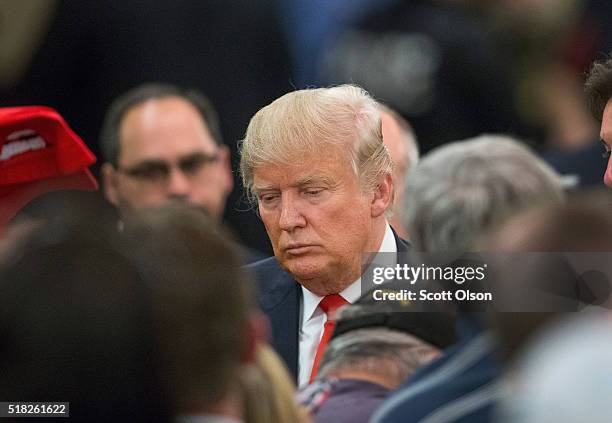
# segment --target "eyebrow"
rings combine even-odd
[[[322,184],[331,187],[337,186],[338,182],[335,182],[330,178],[326,176],[307,176],[297,181],[291,185],[291,187],[298,188],[302,188],[309,185],[318,184]],[[256,194],[267,191],[278,191],[278,187],[276,185],[268,184],[258,185],[254,185],[252,190]]]
[[[300,179],[292,186],[298,187],[302,187],[307,185],[318,184],[322,184],[330,186],[334,185],[334,183],[331,178],[330,178],[326,176],[311,176]]]
[[[216,152],[196,152],[188,154],[184,156],[179,157],[178,159],[179,163],[181,161],[197,158],[204,157],[209,158],[213,158],[217,156],[218,156],[218,151],[214,151]]]

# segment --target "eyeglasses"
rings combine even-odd
[[[610,157],[611,156],[611,152],[610,148],[607,144],[603,139],[600,139],[600,141],[604,149],[604,150],[602,153],[602,157],[606,159]]]
[[[117,169],[122,173],[130,177],[144,182],[157,183],[162,183],[168,181],[174,164],[168,163],[162,160],[147,160],[130,167]],[[220,157],[218,153],[211,154],[201,153],[196,153],[181,158],[177,161],[176,165],[180,171],[188,177],[193,177],[210,165],[218,161]]]

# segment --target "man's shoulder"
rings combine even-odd
[[[407,422],[417,422],[429,415],[440,412],[456,403],[475,397],[481,400],[464,408],[456,415],[458,421],[481,422],[490,421],[492,406],[497,395],[498,388],[495,380],[499,375],[500,368],[495,356],[489,337],[482,336],[467,344],[455,346],[444,355],[423,368],[392,394],[388,400],[381,406],[373,420],[378,423]],[[407,414],[410,418],[406,419]]]
[[[257,293],[260,305],[264,310],[272,308],[282,301],[295,290],[299,288],[299,284],[294,280],[292,276],[283,269],[274,256],[243,266],[247,271],[251,273],[254,278],[257,288]]]
[[[434,416],[448,416],[444,421],[460,423],[486,423],[493,422],[495,405],[501,394],[501,388],[492,375],[488,376],[482,373],[475,373],[471,372],[451,383],[438,385],[398,404],[381,418],[376,418],[371,421],[378,423],[419,423],[425,421]],[[392,396],[380,406],[381,410],[387,403],[397,397]],[[402,391],[397,391],[401,395]]]
[[[369,417],[373,414],[374,410],[382,403],[389,394],[389,390],[380,385],[367,381],[352,379],[342,379],[332,382],[330,391],[314,400],[324,401],[313,416],[315,421],[329,422],[336,421],[357,421],[361,422],[369,421]],[[323,396],[327,394],[327,399]]]
[[[252,274],[258,284],[262,283],[268,285],[273,282],[294,281],[290,274],[285,271],[280,265],[274,256],[266,258],[250,263],[244,266],[245,269]]]
[[[274,256],[272,256],[252,262],[244,266],[246,268],[252,271],[256,272],[265,270],[280,269],[280,265]]]
[[[397,234],[393,228],[391,228],[393,232],[394,238],[396,243],[397,251],[400,253],[406,253],[410,251],[411,250],[411,246],[410,242],[402,238]]]

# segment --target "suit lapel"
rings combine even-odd
[[[267,286],[270,288],[260,296],[260,307],[268,317],[270,321],[272,332],[272,345],[276,351],[283,359],[295,381],[297,380],[298,368],[298,346],[300,310],[301,297],[302,293],[300,285],[296,282],[285,272],[278,268],[279,272],[274,277],[267,277],[269,282],[275,281]]]
[[[407,241],[399,237],[395,231],[391,227],[396,242],[397,248],[398,253],[406,253],[410,250],[411,246]]]

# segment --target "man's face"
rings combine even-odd
[[[606,150],[609,151],[612,147],[612,99],[610,99],[605,107],[602,119],[602,123],[601,127],[600,136],[602,140],[606,145]],[[612,187],[612,156],[608,160],[608,164],[604,176],[604,182],[608,187]]]
[[[360,261],[362,252],[377,251],[384,234],[384,212],[389,202],[388,194],[382,201],[377,189],[373,192],[362,192],[359,179],[353,171],[346,154],[336,147],[324,153],[301,156],[296,165],[268,164],[256,168],[254,174],[254,191],[258,199],[259,212],[271,241],[275,255],[280,264],[302,284],[317,295],[325,295],[339,292],[360,276]],[[390,190],[390,180],[385,180],[385,189]]]
[[[220,218],[224,210],[226,198],[232,186],[228,147],[220,147],[216,144],[196,108],[186,100],[176,97],[148,100],[128,110],[121,123],[119,134],[119,155],[117,168],[107,164],[103,170],[107,198],[123,212],[143,208],[160,206],[167,202],[175,200],[188,202],[201,206],[214,217]]]

